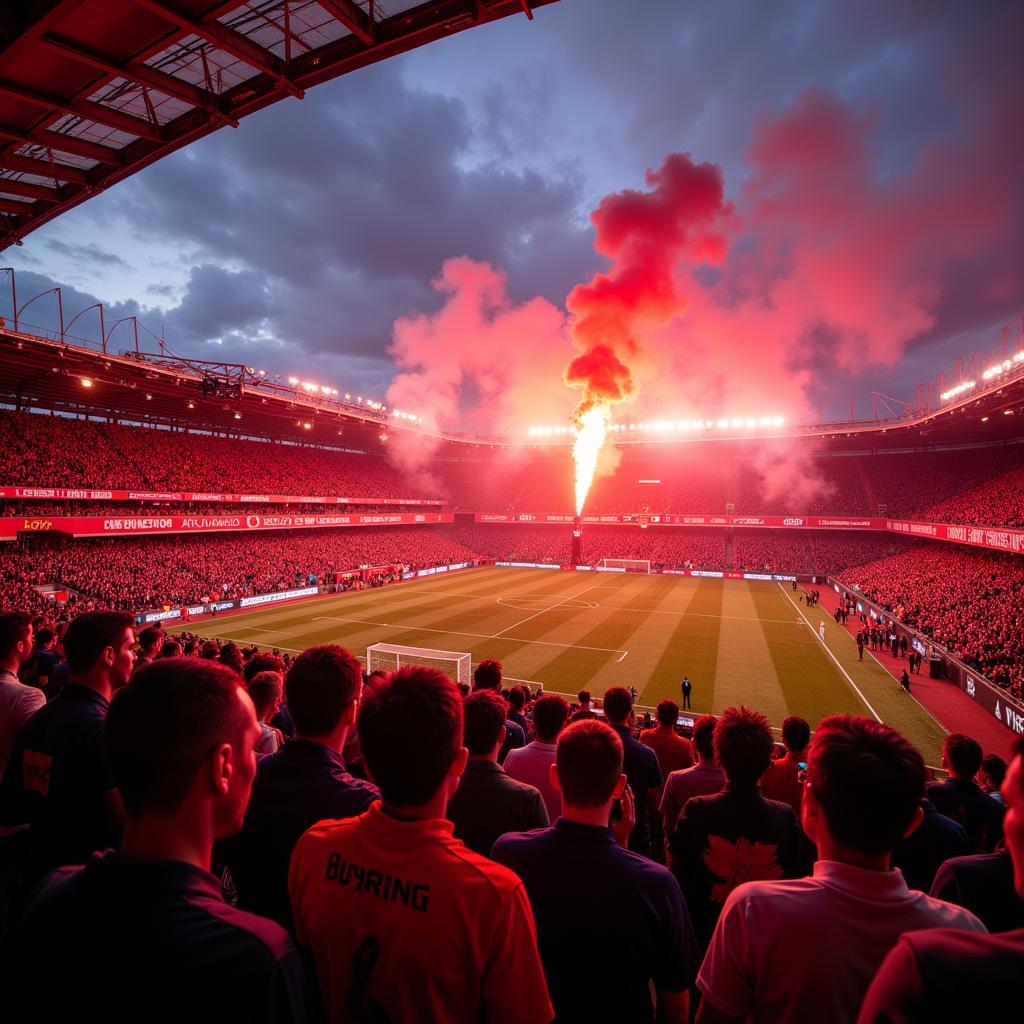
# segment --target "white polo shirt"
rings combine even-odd
[[[557,752],[557,744],[535,740],[523,747],[509,751],[503,766],[507,774],[513,778],[536,788],[541,792],[548,814],[549,819],[552,823],[560,816],[562,807],[561,793],[555,788],[550,778],[550,766],[556,762]]]
[[[833,861],[817,861],[812,877],[795,880],[752,882],[740,885],[728,895],[697,980],[698,987],[721,1011],[740,1017],[752,1016],[758,1022],[828,1021],[832,1024],[855,1022],[866,992],[880,964],[905,931],[943,927],[985,933],[985,925],[965,909],[908,889],[900,871],[876,872]]]

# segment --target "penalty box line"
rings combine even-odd
[[[368,625],[403,632],[424,632],[482,639],[500,639],[528,644],[535,644],[592,651],[596,652],[621,655],[616,661],[621,661],[630,652],[620,649],[609,649],[584,645],[563,643],[504,636],[500,634],[480,634],[456,630],[432,628],[419,626],[390,624],[381,622],[354,618],[327,616],[319,616],[312,621],[330,621]]]

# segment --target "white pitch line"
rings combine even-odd
[[[840,663],[803,611],[786,590],[780,582],[779,588],[808,625],[815,637],[861,700],[878,722],[882,722],[881,718],[845,669]]]
[[[662,609],[651,609],[600,603],[597,607],[607,609],[642,612],[648,614],[657,614],[670,615],[678,617],[706,617],[724,620],[751,621],[795,625],[802,625],[802,623],[792,620],[768,619],[756,616],[743,616],[719,615],[712,613],[702,613],[686,611],[677,611]]]
[[[497,633],[492,635],[492,639],[499,638],[505,633],[541,615],[558,608],[562,605],[571,600],[575,600],[591,590],[595,589],[599,586],[603,585],[603,580],[602,583],[592,585],[575,594],[569,595],[552,605],[534,613],[502,630]],[[575,645],[561,645],[564,646],[577,646]]]
[[[624,651],[618,659],[616,659],[617,663],[621,663],[628,654],[628,650]]]
[[[406,632],[421,631],[448,635],[486,639],[493,639],[498,638],[515,642],[587,650],[603,653],[614,654],[622,654],[621,649],[608,649],[577,644],[560,643],[548,641],[474,633],[456,630],[431,628],[422,626],[410,625],[389,624],[381,622],[351,618],[328,616],[318,616],[313,621],[320,620],[363,624]]]

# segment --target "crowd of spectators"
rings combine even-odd
[[[75,593],[64,616],[85,607],[131,611],[203,603],[333,581],[332,575],[367,565],[405,564],[413,569],[472,560],[478,556],[456,540],[429,527],[399,526],[236,534],[79,540],[67,544],[31,547],[0,545],[0,575],[6,597],[33,611],[53,607],[52,599],[40,597],[34,586],[57,583]]]
[[[1024,605],[1024,564],[1020,557],[936,542],[916,544],[899,554],[840,572],[837,577],[889,611],[896,619],[920,630],[995,683],[1020,696],[1024,682],[1024,632],[1021,628],[1021,610]]]
[[[397,497],[420,498],[431,497],[418,484],[379,456],[325,448],[102,423],[98,421],[29,413],[0,412],[0,484],[39,487],[68,487],[221,493],[285,494],[368,498]]]
[[[911,542],[897,535],[874,532],[762,529],[738,530],[734,533],[733,566],[738,570],[758,572],[833,574],[850,567],[877,560],[906,549]]]
[[[56,646],[24,611],[0,613],[0,979],[11,1020],[138,1019],[302,1021],[475,1020],[531,1024],[625,1020],[710,1024],[748,1020],[866,1024],[1009,1018],[1024,950],[1024,739],[1007,767],[961,733],[948,736],[943,747],[944,781],[930,780],[922,755],[896,730],[871,719],[838,714],[812,726],[792,716],[783,722],[781,751],[763,714],[743,706],[699,718],[683,737],[675,701],[660,702],[657,727],[638,732],[632,691],[613,686],[595,711],[585,691],[575,716],[561,697],[505,687],[500,663],[483,661],[462,688],[431,667],[365,674],[352,654],[333,644],[311,648],[295,657],[149,629],[137,641],[130,615],[92,611],[73,620]],[[46,688],[22,680],[43,644],[53,659]],[[615,973],[595,980],[595,962]],[[272,753],[256,754],[270,734]]]
[[[652,569],[666,567],[721,568],[725,560],[725,531],[682,530],[659,528],[630,528],[589,526],[584,529],[581,544],[581,561],[586,564],[599,564],[603,558],[650,560]],[[569,564],[572,552],[572,536],[568,524],[545,526],[508,526],[484,524],[455,524],[442,527],[443,531],[464,545],[495,561],[520,561],[561,564]]]

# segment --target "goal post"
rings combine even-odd
[[[649,574],[651,570],[651,565],[650,560],[636,559],[623,559],[605,558],[601,560],[601,567],[612,569],[619,569],[628,572],[645,573]]]
[[[425,648],[380,643],[367,647],[367,673],[379,670],[393,672],[400,668],[412,665],[437,669],[456,682],[470,684],[472,675],[471,657],[469,653],[443,651]]]

